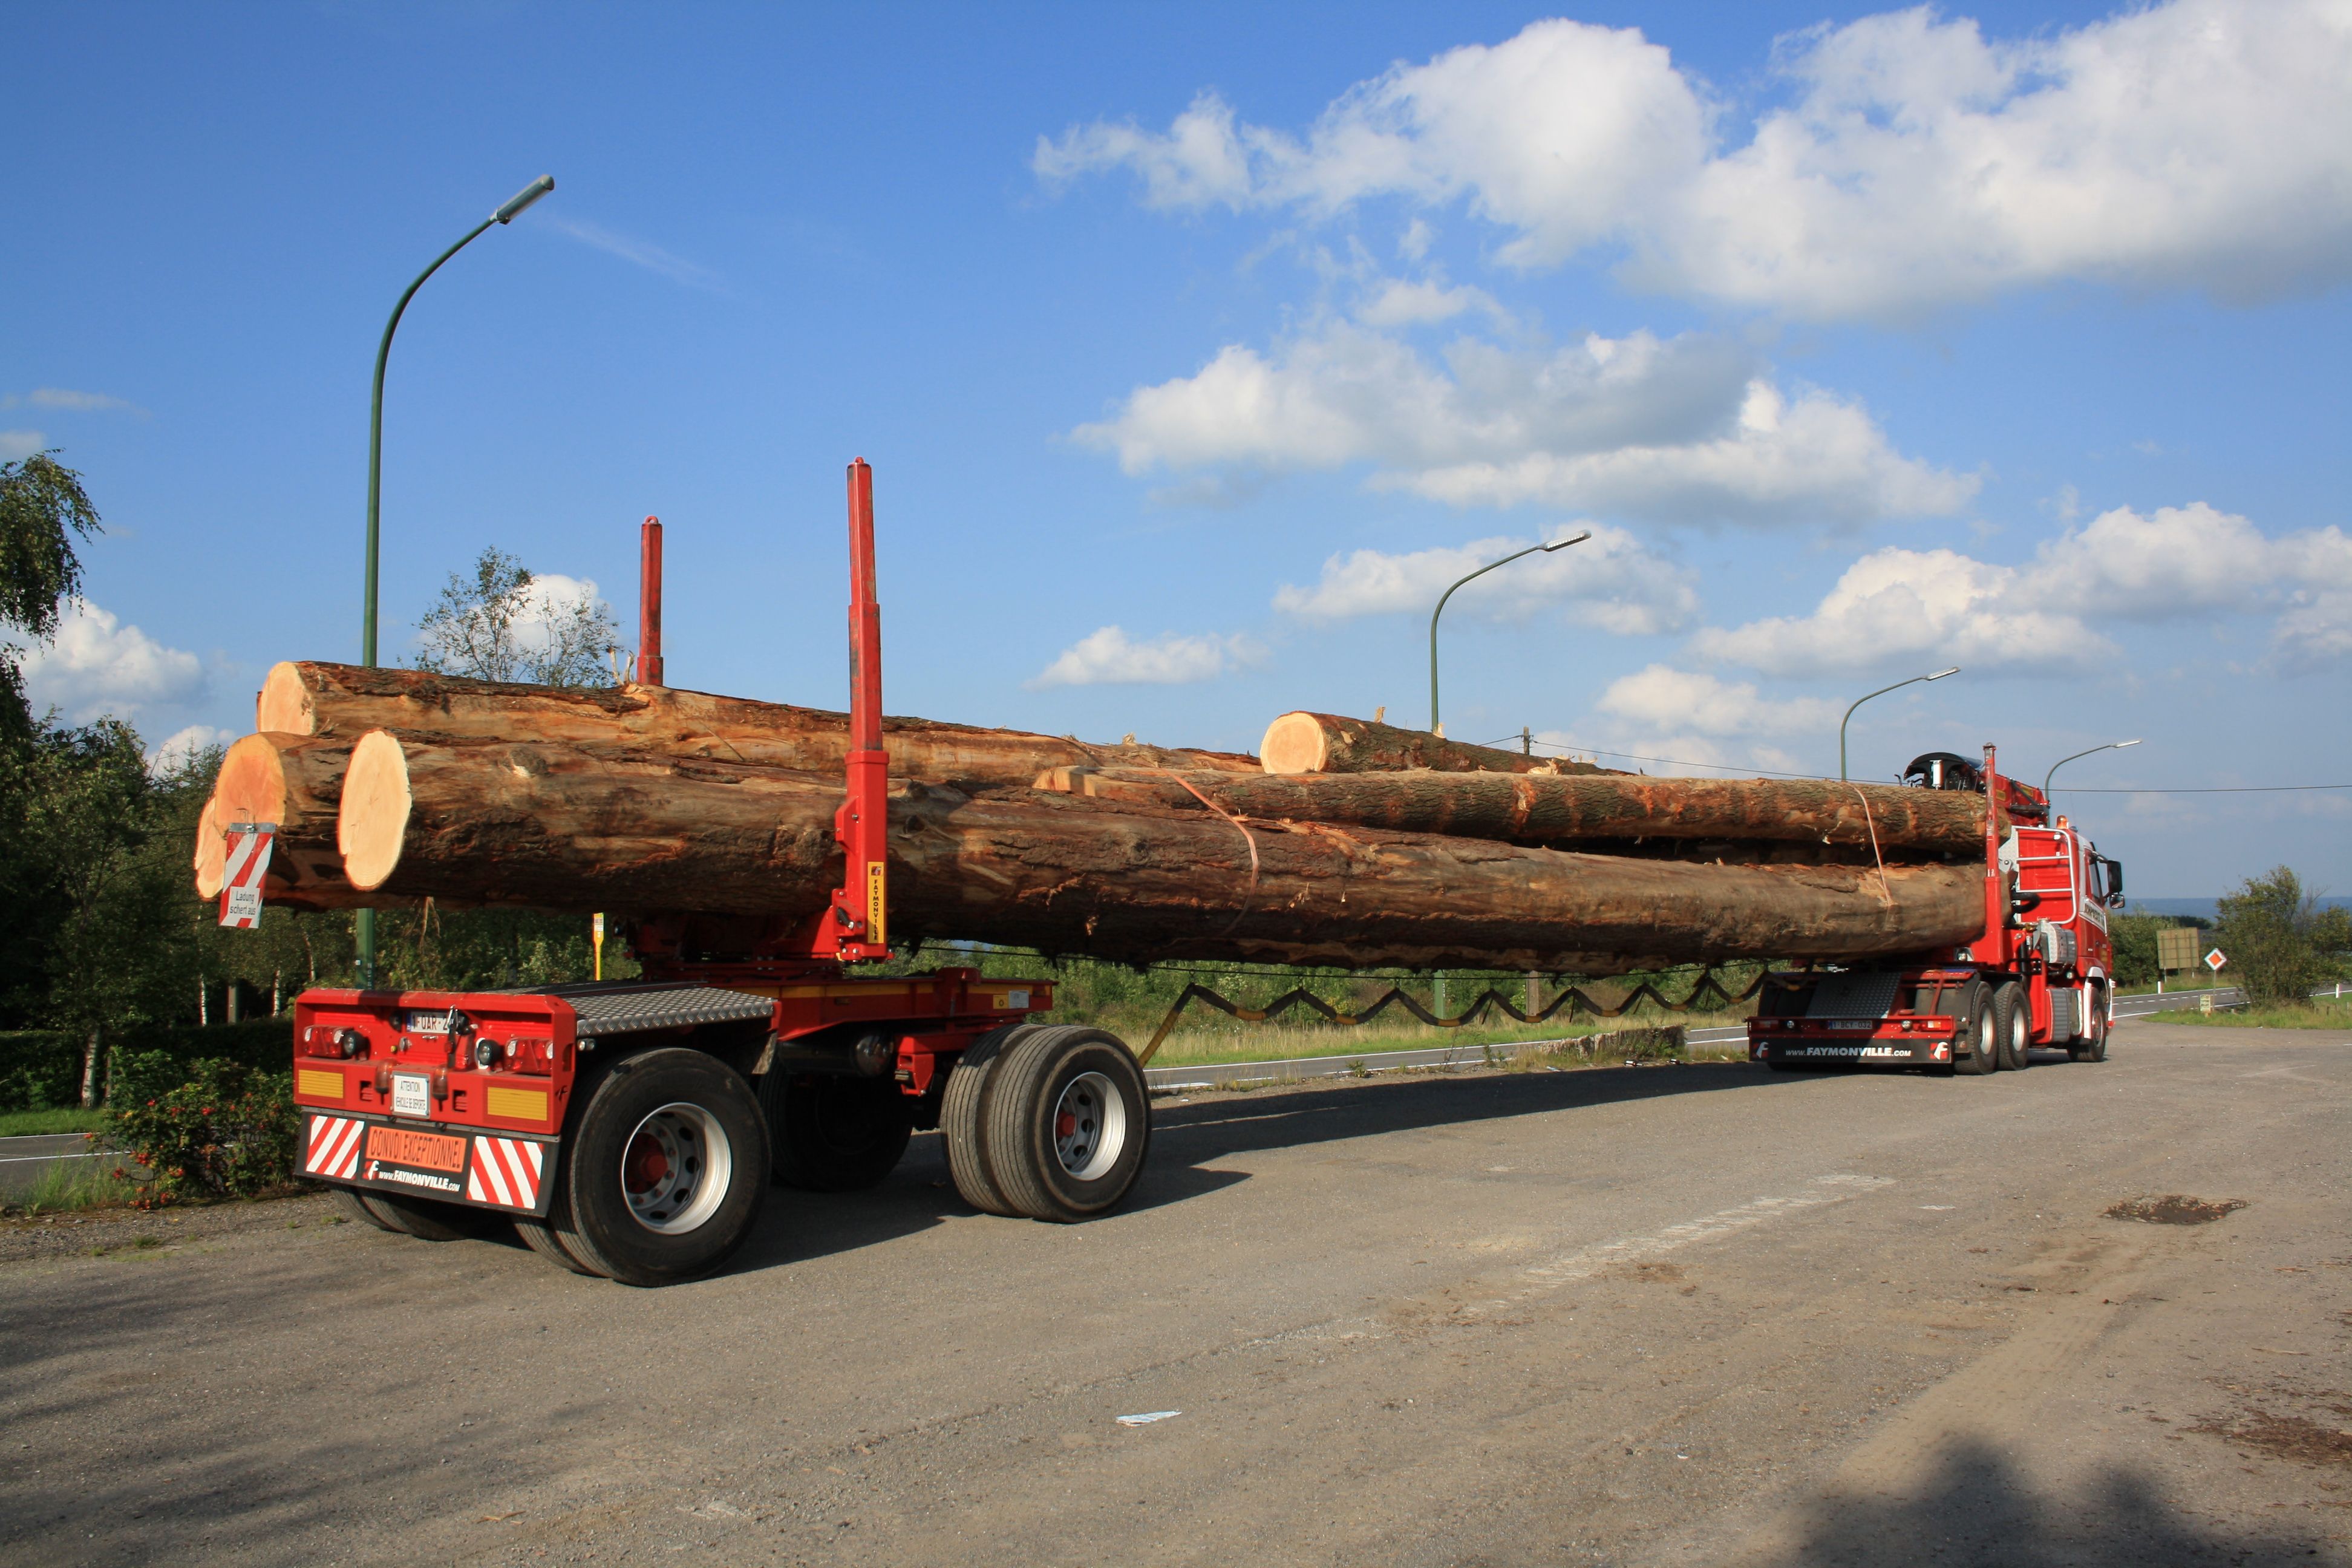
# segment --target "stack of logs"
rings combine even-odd
[[[1275,721],[1257,756],[1076,740],[908,719],[885,720],[892,781],[890,896],[893,939],[973,940],[1134,962],[1189,957],[1344,966],[1460,967],[1603,974],[1678,962],[1899,953],[1968,940],[1981,921],[1982,796],[1830,782],[1652,778],[1454,742],[1366,721],[1295,711]],[[574,691],[305,661],[276,666],[257,700],[257,731],[230,747],[194,846],[196,891],[217,895],[229,823],[278,824],[265,898],[300,909],[439,901],[786,922],[820,910],[843,874],[832,821],[842,796],[848,726],[843,714],[642,685]]]

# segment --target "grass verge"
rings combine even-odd
[[[115,1175],[119,1162],[112,1157],[64,1159],[46,1166],[31,1185],[7,1198],[6,1212],[13,1215],[37,1215],[127,1205],[142,1190],[142,1184]]]
[[[2151,1022],[2206,1026],[2315,1029],[2352,1029],[2352,997],[2340,1000],[2330,998],[2305,1005],[2246,1008],[2205,1014],[2194,1009],[2181,1009],[2148,1016]]]
[[[103,1131],[106,1112],[99,1110],[60,1109],[9,1111],[0,1111],[0,1137],[80,1133]]]

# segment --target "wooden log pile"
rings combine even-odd
[[[1981,919],[1981,797],[1833,782],[1654,779],[1474,746],[1338,716],[1293,712],[1274,721],[1259,757],[889,719],[893,937],[982,941],[1137,962],[1181,957],[1372,967],[1479,967],[1601,974],[1678,962],[1899,953],[1968,939]],[[226,823],[278,824],[266,898],[308,909],[415,901],[705,917],[779,926],[821,909],[843,871],[832,829],[847,745],[845,715],[648,686],[575,691],[305,662],[273,668],[257,704],[258,731],[231,747],[194,849],[197,891],[218,893]]]

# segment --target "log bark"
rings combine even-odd
[[[1913,858],[1921,853],[1981,855],[1984,798],[1973,794],[1825,781],[1656,778],[1621,774],[1469,773],[1413,770],[1357,773],[1237,774],[1118,768],[1100,770],[1055,769],[1038,776],[1034,788],[1175,810],[1203,809],[1202,797],[1232,814],[1255,818],[1351,824],[1402,831],[1543,844],[1674,840],[1735,844],[1794,843],[1851,847],[1869,859],[1874,840],[1882,853]]]
[[[1259,749],[1263,772],[1270,774],[1337,773],[1418,769],[1455,773],[1602,773],[1612,772],[1590,763],[1557,758],[1537,758],[1517,752],[1448,741],[1427,732],[1402,729],[1378,722],[1310,711],[1294,711],[1281,715],[1269,725]]]
[[[256,733],[235,742],[225,754],[214,792],[200,815],[192,863],[196,893],[203,898],[217,898],[224,881],[226,828],[236,822],[273,823],[278,826],[263,890],[266,900],[296,902],[310,908],[348,907],[363,901],[346,885],[336,841],[337,816],[351,747],[345,742],[277,733]]]
[[[643,684],[581,690],[482,681],[409,670],[304,661],[280,663],[271,669],[257,700],[257,730],[341,740],[349,746],[372,729],[435,741],[545,742],[637,749],[841,775],[847,757],[846,714]],[[1025,785],[1042,770],[1066,765],[1172,767],[1254,773],[1259,763],[1246,755],[1130,744],[1093,744],[1065,738],[898,717],[884,718],[885,743],[894,775],[947,782],[964,787]]]
[[[892,799],[890,895],[894,937],[981,940],[1139,963],[1182,956],[1360,967],[1441,965],[1601,973],[1689,960],[1843,956],[1909,952],[1968,939],[1981,921],[1981,881],[1975,867],[1888,867],[1886,874],[1844,867],[1717,867],[1627,858],[1325,824],[1233,824],[1199,811],[1159,810],[1042,793],[987,797],[908,780]],[[830,826],[841,786],[825,777],[711,761],[543,744],[434,744],[387,735],[355,751],[339,831],[357,886],[453,902],[793,918],[819,910],[842,873]]]

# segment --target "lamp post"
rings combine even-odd
[[[1526,548],[1480,567],[1454,582],[1440,598],[1431,618],[1430,637],[1431,732],[1442,738],[1443,729],[1439,712],[1439,690],[1437,632],[1439,616],[1454,592],[1476,577],[1531,553],[1552,552],[1590,539],[1592,531],[1585,530],[1567,539]]]
[[[2136,738],[2091,748],[2061,759],[2051,767],[2045,774],[2043,792],[2045,805],[2051,801],[2050,784],[2056,771],[2069,762],[2108,750],[2124,749],[2141,743],[2141,739]]]
[[[552,175],[542,175],[499,206],[496,211],[440,254],[402,293],[386,323],[374,365],[372,399],[361,661],[369,668],[377,666],[378,580],[379,576],[381,431],[384,378],[393,337],[409,302],[425,282],[447,260],[494,224],[504,226],[555,187]],[[362,908],[355,918],[355,941],[358,978],[362,988],[373,988],[375,983],[375,923],[373,909]]]
[[[1960,672],[1958,667],[1952,667],[1934,673],[1912,678],[1866,694],[1849,706],[1841,721],[1840,742],[1841,782],[1847,780],[1847,723],[1854,710],[1864,703],[1876,697],[1911,684],[1935,681]]]

